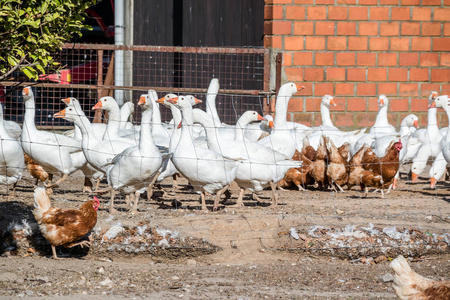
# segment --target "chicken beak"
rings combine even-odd
[[[434,100],[428,107],[428,109],[432,108],[436,108],[436,104]]]
[[[62,102],[66,104],[70,104],[70,98],[64,98],[66,99],[62,99]]]
[[[268,124],[271,129],[272,127],[273,129],[274,125],[273,121],[269,121],[269,124]]]
[[[305,86],[302,86],[298,88],[297,91],[297,92],[302,90],[305,89]]]
[[[65,116],[65,109],[59,112],[54,114],[53,117],[56,118],[64,118]]]
[[[155,101],[157,102],[155,103],[164,104],[164,98],[166,97],[163,97],[161,98]]]
[[[330,100],[330,105],[337,106],[335,101],[332,97]]]
[[[146,100],[144,96],[141,96],[138,103],[139,106],[142,105],[146,104]]]
[[[260,121],[264,121],[265,120],[262,116],[258,114],[257,116],[257,120]]]
[[[100,101],[98,101],[92,109],[92,110],[101,109],[102,107],[102,102]]]
[[[419,128],[418,120],[415,120],[413,123],[413,125],[415,128]]]
[[[418,174],[412,172],[412,182],[416,182],[419,176]]]
[[[195,105],[198,104],[202,103],[202,101],[196,98],[195,99]]]
[[[177,104],[178,98],[179,97],[174,97],[176,98],[171,98],[167,100],[168,102],[173,104]]]
[[[430,180],[430,187],[433,189],[436,187],[437,179],[436,179],[433,177],[431,177]]]

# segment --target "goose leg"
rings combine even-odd
[[[173,189],[179,189],[179,187],[177,183],[177,174],[173,174],[175,175],[172,175],[173,183]]]
[[[96,192],[99,188],[100,182],[100,179],[96,179],[96,183],[95,190]]]
[[[216,211],[218,208],[218,203],[219,205],[221,195],[229,188],[229,185],[226,186],[217,192],[215,197],[213,211]]]
[[[200,199],[202,210],[207,211],[205,196],[205,192],[203,190],[201,193],[201,197]]]
[[[254,192],[252,193],[252,197],[255,201],[259,202],[263,202],[263,200]]]
[[[127,206],[132,206],[132,201],[130,199],[131,195],[130,197],[130,194],[127,194],[125,197],[125,202]]]
[[[12,191],[7,194],[9,194],[8,197],[10,200],[14,199],[16,195],[15,192],[17,183],[16,181],[13,185],[13,187]]]
[[[44,183],[44,186],[45,184],[47,194],[49,195],[53,194],[53,191],[51,187],[53,178],[53,174],[49,174],[47,182],[47,184]]]
[[[68,178],[69,175],[68,174],[64,174],[62,177],[53,184],[51,184],[47,185],[47,188],[50,188],[58,186],[64,181]]]
[[[139,192],[137,190],[134,194],[134,203],[132,208],[131,211],[133,214],[137,212],[138,204],[140,196]]]
[[[85,175],[85,180],[82,192],[87,192],[92,193],[92,188],[93,186],[91,180],[86,176]]]
[[[244,207],[243,198],[245,190],[245,189],[241,187],[240,189],[240,193],[238,198],[236,202],[236,204],[229,206],[232,207]]]
[[[115,193],[117,193],[113,190],[111,190],[111,195],[109,207],[109,212],[112,214],[117,213],[117,211],[114,207],[114,203]]]
[[[272,189],[272,205],[271,203],[270,208],[275,208],[277,206],[278,202],[279,194],[278,196],[277,188],[277,184],[272,181],[271,180],[270,185]]]

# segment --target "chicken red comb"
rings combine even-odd
[[[93,198],[94,201],[100,203],[99,199],[95,196]]]

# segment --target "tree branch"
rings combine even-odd
[[[22,63],[25,59],[26,56],[22,56],[19,62],[12,68],[7,72],[4,74],[0,76],[0,81],[6,78],[18,68],[20,67]]]

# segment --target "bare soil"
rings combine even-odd
[[[16,199],[8,200],[6,190],[2,190],[0,205],[0,254],[0,299],[21,297],[32,298],[43,296],[54,299],[98,299],[107,295],[110,299],[133,298],[170,299],[395,299],[391,281],[381,278],[391,272],[388,261],[400,254],[411,257],[411,265],[419,274],[434,279],[448,278],[450,267],[450,252],[445,238],[450,232],[450,184],[439,182],[436,190],[431,190],[425,178],[412,185],[403,178],[398,189],[381,198],[379,193],[364,198],[361,191],[355,189],[341,193],[310,189],[306,192],[291,190],[280,191],[280,206],[269,208],[271,191],[263,191],[260,196],[264,202],[260,203],[251,199],[251,194],[246,195],[244,208],[231,208],[238,195],[236,186],[231,187],[232,196],[228,203],[222,204],[217,212],[199,210],[198,196],[189,190],[184,179],[179,180],[180,190],[172,189],[171,180],[164,181],[162,187],[165,191],[157,190],[151,201],[141,197],[138,213],[131,214],[123,198],[117,198],[118,214],[111,216],[107,210],[109,194],[100,195],[101,207],[96,228],[93,233],[95,240],[91,249],[58,249],[61,260],[52,260],[50,245],[37,233],[26,232],[23,220],[33,229],[35,222],[32,212],[34,181],[27,173],[18,185]],[[364,229],[371,226],[381,229],[396,227],[399,233],[409,232],[412,240],[392,239],[373,251],[362,251],[368,247],[358,246],[355,236],[340,237],[340,246],[330,248],[311,235],[311,229],[318,225],[324,232],[322,238],[331,236],[327,232],[342,232],[349,224]],[[93,196],[81,192],[83,178],[77,173],[55,190],[51,200],[55,207],[76,208]],[[114,238],[105,239],[105,233],[113,226],[121,226],[122,232]],[[427,243],[418,250],[414,248],[419,238]],[[17,224],[15,234],[9,235],[12,225]],[[299,236],[297,240],[292,233],[293,227]],[[207,203],[210,210],[213,202],[211,198]]]

